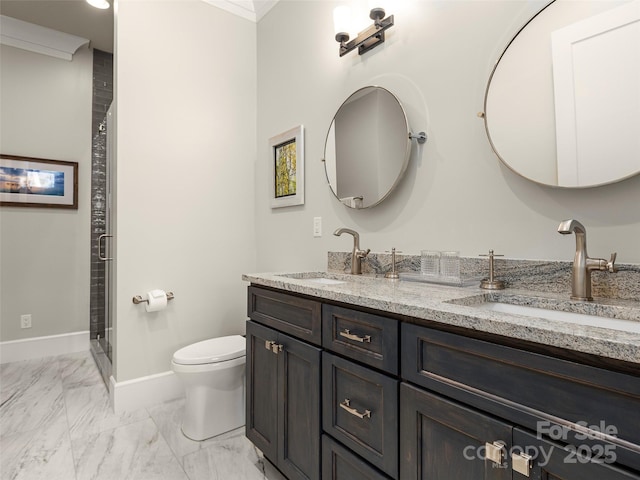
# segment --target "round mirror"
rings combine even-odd
[[[324,160],[327,179],[333,193],[343,204],[351,208],[367,208],[378,204],[388,196],[401,179],[407,167],[411,149],[411,141],[409,137],[409,126],[404,110],[396,97],[386,89],[374,86],[369,86],[356,91],[341,105],[330,126],[325,145]]]
[[[509,44],[495,66],[487,86],[484,109],[485,126],[492,147],[502,162],[521,176],[544,185],[577,188],[591,187],[620,181],[640,172],[640,50],[640,1],[572,1],[556,0],[549,4],[524,26]]]

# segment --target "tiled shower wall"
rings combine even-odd
[[[93,94],[92,117],[92,159],[91,192],[91,274],[90,297],[90,339],[96,339],[98,335],[103,339],[105,327],[105,313],[104,309],[105,293],[105,263],[99,259],[97,242],[100,235],[105,233],[106,221],[106,114],[113,98],[113,54],[94,49],[93,58]]]

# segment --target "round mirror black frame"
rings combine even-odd
[[[325,174],[330,188],[335,197],[344,205],[350,208],[361,209],[369,208],[377,205],[387,198],[397,186],[404,175],[408,166],[411,150],[411,142],[409,125],[405,110],[396,96],[387,89],[377,86],[366,86],[352,93],[342,104],[334,116],[331,123],[326,137],[324,153]],[[333,144],[335,148],[335,130],[336,120],[340,114],[345,112],[345,107],[354,101],[367,95],[369,90],[383,93],[388,101],[392,101],[397,110],[393,114],[402,117],[402,122],[397,122],[395,128],[381,128],[386,132],[395,130],[398,136],[392,140],[396,148],[393,155],[398,155],[399,159],[392,158],[380,161],[397,162],[397,174],[388,173],[389,177],[395,176],[378,196],[372,200],[365,199],[361,194],[339,197],[337,185],[332,184],[331,178],[335,177],[337,183],[339,157],[335,149],[330,154],[328,147],[333,134]],[[363,138],[356,139],[357,144],[350,143],[349,148],[351,152],[363,153],[365,156],[367,151],[377,150],[369,132],[362,131],[360,135],[355,135]],[[358,159],[352,177],[367,183],[366,171],[374,160],[368,157]],[[330,175],[327,163],[335,162],[335,175]],[[383,120],[385,117],[376,120]]]

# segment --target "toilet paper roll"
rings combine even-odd
[[[157,311],[162,310],[167,307],[167,296],[164,290],[155,289],[151,291],[147,292],[147,298],[148,302],[145,306],[146,312],[153,312]]]

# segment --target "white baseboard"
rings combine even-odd
[[[63,334],[29,338],[11,341],[0,342],[0,363],[6,363],[33,359],[66,354],[88,351],[90,347],[90,331],[80,331]]]
[[[111,404],[115,413],[121,413],[155,405],[184,396],[184,388],[179,379],[172,370],[160,373],[121,382],[116,382],[112,375],[110,379],[110,394]]]

